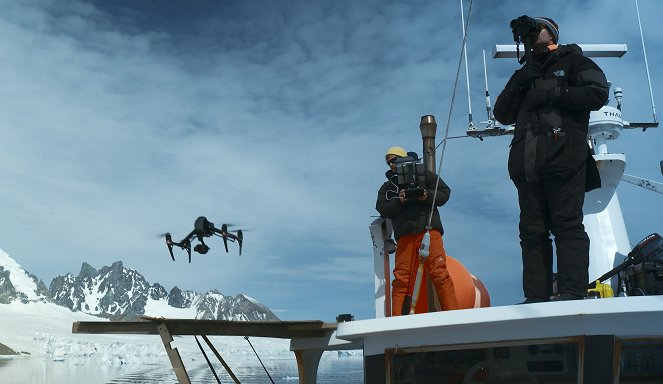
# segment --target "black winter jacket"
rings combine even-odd
[[[411,200],[401,203],[399,197],[399,189],[397,185],[397,177],[391,170],[386,172],[387,180],[381,187],[378,193],[376,204],[376,209],[382,217],[391,219],[394,232],[394,237],[397,241],[402,235],[415,234],[424,232],[428,223],[428,219],[435,192],[435,185],[438,178],[435,173],[427,171],[426,178],[427,197],[425,201]],[[444,205],[448,201],[451,191],[447,184],[440,177],[435,200],[435,206],[438,207]],[[442,234],[444,233],[438,209],[434,207],[431,225],[432,229],[436,229]]]
[[[609,86],[602,70],[591,60],[583,56],[579,46],[573,45],[561,45],[555,50],[543,54],[537,58],[542,65],[542,77],[535,80],[530,88],[521,88],[515,80],[516,71],[496,100],[494,111],[495,118],[502,124],[516,124],[509,155],[508,168],[511,179],[516,183],[522,180],[535,181],[541,178],[560,177],[568,177],[577,172],[583,164],[587,163],[587,191],[600,186],[600,179],[587,142],[588,127],[590,111],[597,110],[607,103]],[[538,101],[532,108],[532,101],[538,94]],[[541,104],[541,95],[545,96]]]

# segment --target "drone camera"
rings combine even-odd
[[[199,243],[201,244],[197,244],[194,248],[194,251],[201,254],[205,254],[209,251],[210,247],[205,244]]]
[[[405,198],[410,199],[418,198],[424,195],[426,186],[426,172],[425,167],[416,156],[416,153],[410,156],[399,158],[395,161],[398,187],[405,190]]]

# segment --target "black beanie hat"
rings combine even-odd
[[[552,19],[544,17],[533,17],[534,20],[540,25],[547,29],[548,31],[551,35],[553,39],[553,41],[556,45],[558,43],[559,33],[558,25]]]

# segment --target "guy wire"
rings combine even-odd
[[[274,381],[269,373],[269,372],[265,366],[257,353],[257,352],[250,341],[248,336],[244,336],[245,340],[248,342],[263,368],[266,373],[272,384],[274,384]]]
[[[466,44],[472,7],[473,0],[470,0],[468,10],[467,20],[465,22],[465,31],[459,57],[459,60],[456,73],[449,112],[446,126],[444,138],[441,143],[436,146],[436,149],[442,143],[442,148],[439,163],[436,174],[437,175],[433,198],[429,215],[427,229],[431,228],[432,217],[435,205],[435,202],[440,179],[439,174],[441,171],[444,154],[449,133],[452,114],[455,101],[457,87],[462,63],[464,56],[464,48]],[[460,0],[461,6],[461,12],[462,10],[462,0]]]

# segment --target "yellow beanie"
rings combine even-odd
[[[390,147],[387,151],[385,157],[389,155],[395,155],[401,157],[407,157],[407,153],[402,147],[394,146],[395,147]]]

